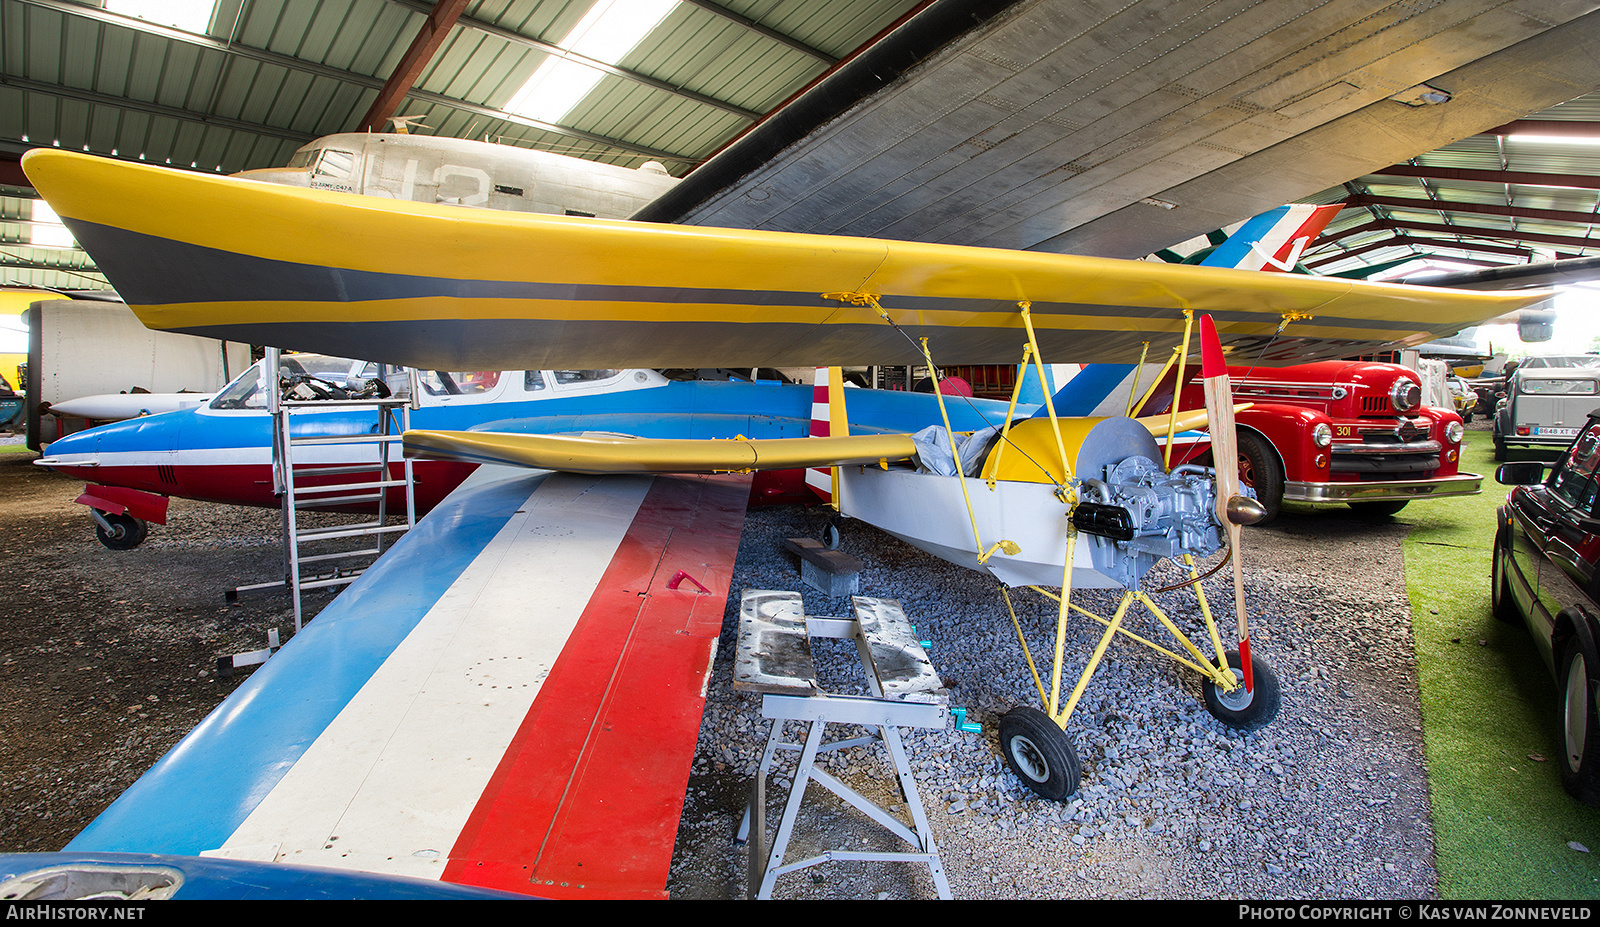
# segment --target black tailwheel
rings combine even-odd
[[[1047,800],[1062,800],[1076,793],[1080,783],[1080,763],[1072,743],[1064,731],[1045,712],[1029,707],[1017,707],[1003,716],[999,727],[1001,748],[1009,767],[1025,785]]]
[[[1229,666],[1242,683],[1230,693],[1209,678],[1202,682],[1202,693],[1206,708],[1217,719],[1228,726],[1244,730],[1256,730],[1270,723],[1275,717],[1281,705],[1281,698],[1279,682],[1272,668],[1259,658],[1252,655],[1253,691],[1247,691],[1242,682],[1242,661],[1237,651],[1228,651],[1225,655]]]
[[[114,550],[129,550],[138,546],[148,535],[148,527],[146,523],[126,514],[108,513],[100,513],[110,527],[109,530],[96,521],[95,526],[96,536],[105,547]]]
[[[1563,786],[1575,798],[1591,805],[1600,804],[1600,718],[1597,714],[1595,700],[1596,687],[1600,684],[1600,657],[1590,636],[1579,629],[1562,650],[1558,681],[1562,687],[1561,711],[1563,759],[1561,770]]]

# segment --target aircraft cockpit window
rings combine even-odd
[[[320,149],[304,149],[295,153],[288,162],[287,167],[291,169],[307,168],[311,166],[319,153]]]
[[[524,384],[524,390],[529,392],[542,390],[545,389],[545,382],[541,371],[535,370],[525,371]]]
[[[323,149],[317,163],[313,173],[343,179],[352,176],[355,164],[356,157],[354,153],[335,149]]]
[[[289,400],[352,399],[388,398],[392,392],[404,395],[409,391],[404,368],[371,364],[366,362],[317,354],[287,354],[280,357],[277,378],[282,397]],[[267,409],[267,400],[263,385],[263,360],[223,388],[208,406],[215,410]],[[390,383],[398,387],[391,391]]]
[[[257,363],[221,390],[208,406],[211,410],[266,409],[265,395],[261,388],[262,364]]]
[[[552,371],[556,384],[561,386],[574,385],[585,385],[615,378],[623,372],[619,369],[599,369],[595,370],[560,370]]]
[[[433,395],[473,395],[489,392],[499,384],[500,371],[422,371],[419,375],[424,390]]]
[[[390,396],[389,386],[380,378],[364,376],[365,362],[316,354],[293,354],[280,356],[278,376],[282,399],[297,401],[382,399]]]
[[[365,380],[382,382],[390,395],[396,398],[405,398],[410,396],[410,381],[408,368],[399,366],[367,362],[356,375]]]

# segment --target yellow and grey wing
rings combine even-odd
[[[310,190],[123,162],[52,149],[33,149],[22,158],[26,173],[145,324],[153,328],[440,369],[816,366],[920,362],[914,338],[927,336],[941,362],[968,364],[1015,363],[1025,339],[1017,305],[1028,301],[1044,357],[1076,363],[1135,363],[1150,342],[1177,343],[1185,310],[1210,313],[1228,352],[1267,364],[1346,356],[1384,346],[1420,344],[1537,302],[1549,294],[1472,292],[1314,277],[917,242],[681,226],[484,210]],[[1279,332],[1285,314],[1302,319]]]
[[[702,473],[801,468],[896,461],[910,458],[916,452],[909,434],[859,436],[713,440],[640,438],[612,435],[555,435],[413,430],[403,435],[406,456],[458,460],[585,473]]]

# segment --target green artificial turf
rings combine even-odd
[[[1600,810],[1578,803],[1565,792],[1560,782],[1557,688],[1524,627],[1496,622],[1490,611],[1491,555],[1497,511],[1508,489],[1495,482],[1490,434],[1479,430],[1468,435],[1461,469],[1486,475],[1482,495],[1414,503],[1395,517],[1414,526],[1404,545],[1405,574],[1412,610],[1441,896],[1446,899],[1600,899]]]
[[[0,453],[33,453],[25,444],[19,443],[17,444],[10,444],[0,445]]]

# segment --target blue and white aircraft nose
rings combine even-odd
[[[191,410],[181,410],[101,425],[64,436],[46,446],[44,455],[34,463],[54,469],[103,466],[113,462],[109,458],[121,455],[162,455],[176,452],[183,423],[194,415]]]

